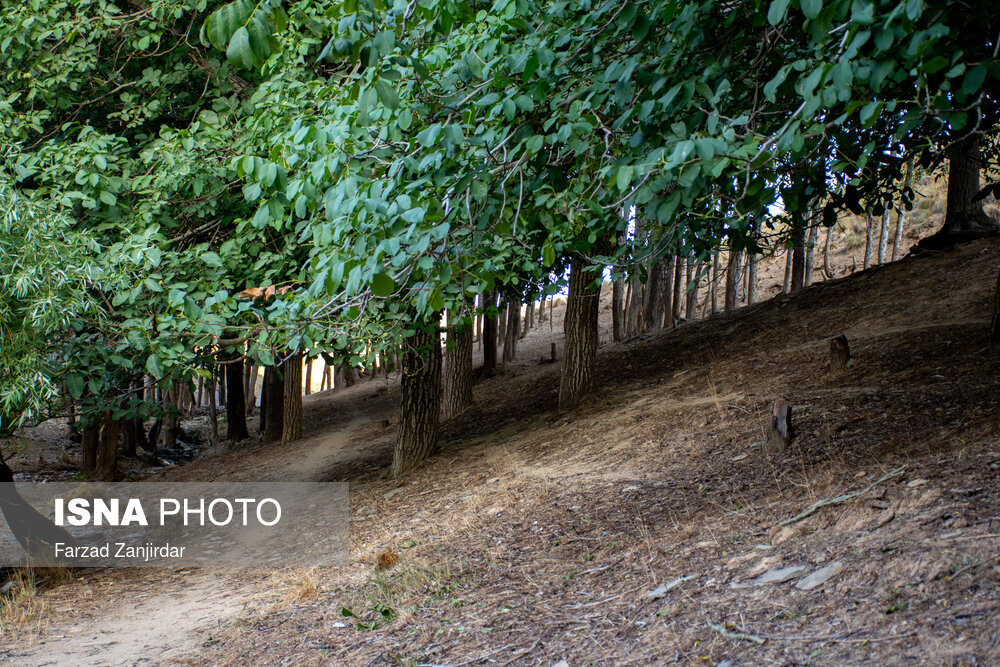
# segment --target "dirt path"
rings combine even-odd
[[[238,571],[181,570],[133,570],[123,577],[121,572],[104,570],[105,582],[86,577],[56,592],[56,598],[47,602],[60,615],[27,645],[10,644],[0,654],[16,665],[39,667],[47,665],[139,665],[162,664],[191,651],[211,645],[213,633],[217,635],[252,602],[265,575]],[[373,418],[367,414],[353,417],[330,432],[320,433],[295,443],[295,455],[268,456],[262,463],[275,478],[298,481],[325,481],[329,468],[355,454],[362,431],[371,425]],[[59,601],[67,601],[71,608],[59,609]],[[81,609],[81,599],[95,604]],[[97,593],[103,582],[111,585]]]

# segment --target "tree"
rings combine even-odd
[[[297,352],[288,357],[281,366],[284,377],[283,387],[281,443],[287,444],[302,437],[302,352]]]
[[[436,325],[430,322],[415,324],[413,335],[405,343],[402,364],[400,418],[391,471],[393,476],[397,477],[415,467],[429,456],[437,446],[440,409],[441,371],[441,347]]]
[[[595,283],[593,277],[585,272],[587,264],[583,258],[575,258],[571,265],[568,297],[564,323],[565,343],[559,393],[559,410],[569,410],[575,408],[594,387],[596,356],[598,344],[598,326],[600,283]]]
[[[448,340],[448,349],[445,356],[446,380],[444,386],[444,417],[449,418],[455,417],[472,405],[473,398],[472,385],[472,371],[473,349],[471,317],[460,311],[451,311],[449,315]]]

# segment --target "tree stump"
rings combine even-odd
[[[777,455],[783,453],[793,437],[791,421],[791,406],[779,401],[774,404],[770,417],[767,433],[767,437],[764,446],[764,452],[768,455]]]
[[[853,366],[854,360],[851,355],[848,341],[845,335],[840,335],[830,340],[830,367],[832,373],[837,374],[842,373]]]

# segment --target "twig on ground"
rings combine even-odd
[[[830,505],[846,502],[864,494],[879,484],[899,475],[904,471],[905,466],[901,466],[880,478],[862,490],[851,492],[831,499],[827,499],[816,502],[800,514],[780,522],[777,526],[782,526],[799,521],[810,516],[823,507]]]
[[[980,565],[996,560],[998,556],[995,555],[984,560],[979,560],[969,564],[961,568],[946,578],[947,582],[953,580],[965,572]]]
[[[731,632],[722,625],[716,624],[709,622],[708,626],[722,636],[726,638],[738,640],[745,640],[760,644],[765,643],[765,639],[756,635],[736,632]]]

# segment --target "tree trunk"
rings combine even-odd
[[[449,317],[448,339],[450,343],[445,360],[446,373],[444,403],[444,417],[451,418],[456,416],[472,405],[473,398],[472,381],[472,362],[473,342],[471,322],[462,323],[462,314],[454,311]]]
[[[178,398],[178,390],[176,389],[171,391],[165,392],[163,405],[165,413],[163,423],[164,449],[172,449],[176,444],[179,432],[179,410],[177,406]]]
[[[98,442],[100,435],[100,426],[96,427],[85,427],[82,434],[81,449],[82,454],[81,465],[81,470],[85,472],[91,472],[96,470]]]
[[[225,356],[228,362],[225,366],[227,397],[227,440],[235,443],[249,438],[246,422],[246,404],[244,392],[243,351],[242,344],[229,343],[228,352]],[[221,339],[220,344],[225,348],[227,341]],[[235,339],[230,333],[230,341]]]
[[[261,410],[262,430],[265,443],[277,442],[281,440],[284,429],[284,380],[278,368],[269,365],[265,371]]]
[[[815,250],[818,234],[818,226],[814,224],[810,227],[806,241],[803,285],[812,285],[814,278],[814,258]]]
[[[785,269],[781,293],[786,294],[790,293],[791,289],[792,268],[794,251],[791,248],[786,251],[786,256]]]
[[[896,261],[900,255],[902,250],[903,236],[905,213],[905,208],[901,203],[897,209],[897,217],[891,257],[891,261]],[[912,157],[907,160],[906,169],[906,175],[904,181],[904,189],[909,189],[912,184],[912,178],[914,166],[914,161]]]
[[[598,325],[600,285],[591,286],[591,275],[584,274],[585,260],[574,257],[571,266],[567,307],[564,323],[565,339],[559,396],[559,410],[567,410],[576,407],[593,388],[595,380],[596,355],[598,344]]]
[[[713,256],[710,290],[711,310],[712,314],[719,312],[718,299],[718,287],[720,260],[719,259],[719,254],[717,251]]]
[[[210,442],[214,445],[218,443],[219,439],[218,422],[218,416],[216,402],[216,381],[214,373],[209,379],[207,383],[209,403]],[[155,441],[153,444],[155,452]]]
[[[980,138],[977,133],[957,143],[949,150],[949,171],[946,215],[942,233],[946,234],[979,233],[986,235],[996,234],[1000,228],[1000,223],[990,217],[983,209],[981,203],[972,201],[980,189]]]
[[[312,371],[314,359],[310,357],[306,362],[305,372],[304,389],[306,397],[312,393]]]
[[[685,270],[686,262],[683,256],[678,255],[676,259],[674,285],[672,316],[675,322],[682,319],[685,293],[687,285],[685,281]]]
[[[673,310],[675,286],[676,258],[672,257],[670,263],[664,267],[665,278],[663,288],[664,296],[664,300],[662,309],[658,315],[661,319],[665,328],[674,328]]]
[[[252,416],[256,408],[256,396],[259,366],[252,364],[246,364],[249,368],[249,374],[245,392],[246,416]]]
[[[866,269],[870,268],[872,263],[874,236],[874,218],[872,214],[868,212],[866,220],[866,241],[863,268]]]
[[[401,385],[400,419],[392,466],[392,475],[396,477],[413,468],[430,456],[437,445],[440,409],[441,379],[441,347],[435,325],[419,324],[414,335],[408,340],[404,352]]]
[[[648,299],[644,314],[644,331],[650,332],[660,330],[663,323],[663,315],[666,299],[666,266],[664,260],[660,259],[650,263],[649,273],[647,281]]]
[[[806,260],[806,237],[803,229],[797,232],[797,240],[792,252],[791,286],[790,286],[791,292],[795,292],[803,288],[805,284]]]
[[[496,298],[496,292],[486,292],[484,296],[483,345],[483,365],[481,373],[482,378],[489,378],[496,374],[498,359],[498,319],[495,312]],[[491,308],[495,309],[492,315],[489,309]],[[405,365],[405,358],[403,364]]]
[[[637,262],[633,265],[629,280],[629,292],[627,300],[626,331],[626,338],[630,338],[638,334],[640,325],[641,295],[640,270],[639,263]]]
[[[219,380],[218,384],[219,394],[218,404],[221,406],[227,403],[227,378],[224,366],[223,366],[219,375]]]
[[[618,274],[614,279],[612,287],[612,307],[613,341],[621,341],[624,337],[623,325],[624,289],[624,277]]]
[[[692,321],[696,318],[697,312],[698,290],[697,272],[693,265],[694,263],[694,258],[690,257],[687,262],[686,274],[687,290],[686,315],[687,320]]]
[[[123,456],[134,458],[137,454],[138,444],[138,433],[136,427],[136,420],[131,418],[121,418],[119,425],[122,443],[121,450]],[[141,430],[141,423],[139,427]]]
[[[758,300],[758,291],[757,276],[759,256],[755,253],[750,253],[748,260],[748,265],[747,270],[748,274],[747,281],[747,299],[748,305],[755,304]]]
[[[503,349],[503,358],[505,363],[510,363],[514,361],[516,357],[516,349],[519,338],[520,330],[520,303],[516,301],[512,301],[508,303],[507,310],[505,338]]]
[[[831,246],[831,242],[833,227],[829,227],[827,232],[824,249],[823,266],[823,271],[825,279],[828,280],[832,279],[834,276],[832,269],[829,262],[829,254]]]
[[[97,447],[94,478],[101,481],[114,481],[117,476],[117,458],[121,433],[119,420],[114,420],[112,411],[107,411],[104,415],[104,421],[101,429]]]
[[[303,394],[302,381],[303,356],[301,352],[297,352],[284,362],[282,368],[284,372],[283,395],[283,419],[281,439],[282,444],[287,444],[300,438],[302,434],[302,398]]]
[[[888,245],[888,240],[890,221],[891,208],[887,207],[882,216],[879,235],[879,240],[877,260],[879,265],[884,264],[886,260]]]
[[[519,339],[524,339],[534,324],[534,309],[535,303],[533,299],[529,299],[525,307],[525,315],[523,325],[524,323]]]
[[[740,269],[742,261],[742,253],[737,251],[730,250],[726,271],[725,310],[728,312],[738,307],[738,295],[740,283]]]

